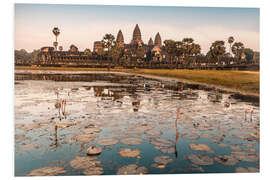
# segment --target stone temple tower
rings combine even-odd
[[[154,46],[154,43],[151,37],[148,42],[148,46]]]
[[[133,32],[133,38],[131,42],[132,45],[134,45],[138,44],[139,46],[143,44],[143,41],[141,39],[141,32],[139,27],[137,23]]]
[[[116,43],[121,47],[124,48],[124,38],[121,30],[120,29],[117,35]]]
[[[155,37],[155,46],[157,46],[161,48],[162,44],[161,37],[159,33],[160,32],[158,32]]]

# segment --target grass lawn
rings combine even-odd
[[[131,69],[115,68],[110,71],[118,71],[130,73],[152,75],[166,77],[170,77],[179,79],[186,80],[193,82],[204,83],[208,84],[221,86],[254,94],[259,95],[259,84],[260,74],[257,70],[256,72],[252,71],[241,71],[219,70],[190,70],[168,69]],[[107,68],[83,68],[61,67],[15,67],[15,70],[55,70],[78,71],[107,71]]]

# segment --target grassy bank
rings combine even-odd
[[[237,90],[240,90],[245,92],[254,94],[259,95],[259,76],[260,76],[259,72],[247,71],[239,71],[203,70],[181,70],[171,69],[173,70],[165,69],[129,69],[115,68],[110,71],[118,71],[130,73],[140,74],[144,74],[157,76],[177,78],[177,79],[190,81],[192,82],[203,83],[220,86]],[[58,67],[15,67],[15,70],[55,70],[78,71],[107,71],[107,68],[80,68]]]

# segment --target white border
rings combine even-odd
[[[85,176],[45,177],[39,177],[33,179],[46,179],[51,180],[55,179],[62,180],[78,178],[81,179],[87,179],[91,178],[98,179],[124,179],[128,178],[132,179],[141,178],[145,179],[149,178],[162,179],[166,178],[181,179],[227,179],[231,178],[234,179],[238,178],[249,179],[269,179],[265,177],[269,176],[269,144],[270,140],[269,135],[270,121],[268,112],[270,106],[269,102],[270,98],[269,92],[269,79],[268,79],[270,64],[269,50],[270,32],[269,25],[270,11],[269,0],[166,0],[86,0],[4,0],[1,5],[1,44],[1,72],[1,89],[1,116],[0,120],[1,144],[1,173],[0,175],[1,179],[30,179],[25,177],[15,178],[13,175],[14,154],[13,141],[13,85],[14,84],[13,77],[13,51],[14,39],[13,35],[14,11],[14,3],[39,3],[62,4],[93,4],[100,5],[104,4],[109,5],[142,5],[165,6],[182,6],[227,7],[261,7],[261,31],[260,35],[261,39],[261,76],[261,148],[260,146],[261,153],[260,157],[261,161],[261,173],[253,174],[199,174],[163,175],[130,176],[94,176],[90,177]]]

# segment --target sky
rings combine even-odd
[[[25,49],[30,52],[45,46],[52,46],[55,38],[51,30],[55,27],[60,28],[60,34],[58,38],[58,44],[67,50],[71,44],[75,45],[82,51],[87,48],[93,49],[93,43],[102,39],[106,33],[111,33],[116,37],[119,30],[123,33],[125,43],[130,43],[135,25],[139,25],[144,43],[148,43],[150,36],[154,40],[156,33],[159,32],[163,41],[167,39],[180,40],[186,37],[190,37],[194,39],[196,43],[201,44],[202,53],[206,53],[214,40],[224,40],[226,43],[229,36],[233,36],[237,42],[243,42],[246,47],[254,50],[259,51],[259,34],[260,10],[257,8],[237,8],[193,7],[132,6],[114,6],[92,5],[73,5],[39,4],[15,4],[15,49]]]

